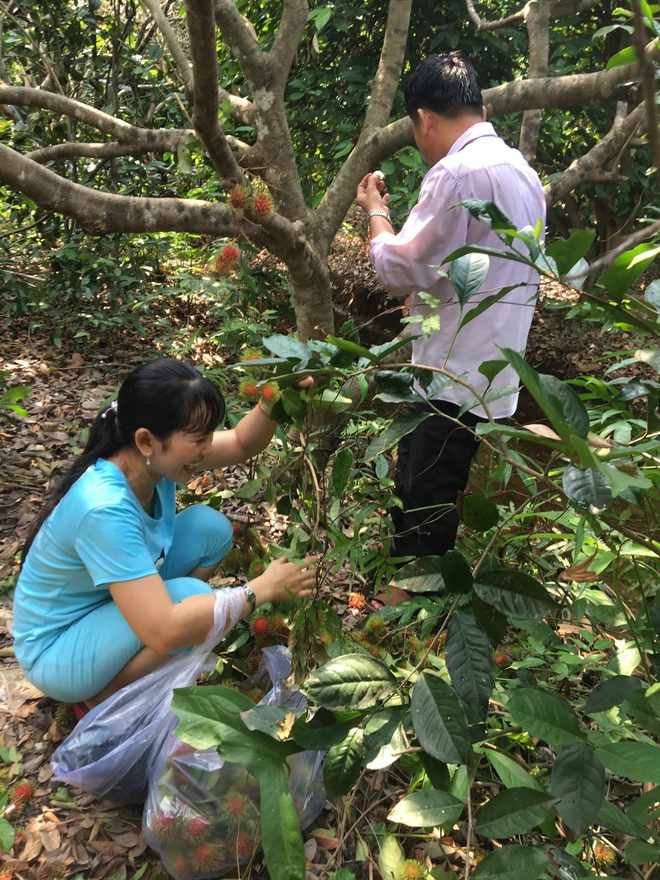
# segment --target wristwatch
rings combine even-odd
[[[389,212],[379,209],[375,209],[367,213],[369,221],[372,217],[379,216],[383,217],[389,221],[390,219]]]
[[[246,595],[246,599],[249,604],[250,608],[250,614],[256,610],[256,597],[254,593],[249,586],[244,586],[244,590]]]

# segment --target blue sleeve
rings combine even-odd
[[[150,556],[145,539],[143,525],[136,512],[119,505],[108,505],[91,511],[84,517],[79,526],[74,543],[75,550],[88,571],[95,586],[116,582],[135,580],[158,572]]]

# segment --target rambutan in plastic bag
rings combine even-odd
[[[91,793],[100,799],[105,798],[121,804],[143,802],[146,797],[150,771],[179,720],[170,708],[173,689],[192,686],[200,675],[214,668],[217,659],[212,650],[237,623],[245,605],[245,591],[235,588],[215,590],[214,624],[203,644],[176,654],[153,672],[126,686],[90,711],[76,726],[71,734],[54,753],[51,762],[55,781],[71,784]]]
[[[214,748],[198,752],[172,735],[153,766],[143,818],[143,834],[150,847],[159,854],[167,871],[177,880],[197,880],[221,876],[230,869],[246,863],[259,848],[259,783],[242,765],[225,761]],[[310,824],[322,810],[326,796],[322,781],[323,752],[305,751],[289,756],[289,784],[301,828]],[[284,683],[290,673],[290,657],[281,645],[264,649],[259,672],[265,669],[273,685],[258,705],[303,708],[306,702],[303,694],[287,690]]]

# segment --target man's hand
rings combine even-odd
[[[385,187],[384,181],[372,173],[368,173],[360,182],[357,189],[356,200],[357,205],[368,213],[373,210],[385,209],[389,200],[390,196],[383,192]]]

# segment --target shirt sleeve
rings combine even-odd
[[[86,567],[95,586],[118,582],[133,580],[157,573],[154,563],[150,556],[145,540],[143,526],[136,512],[119,505],[108,505],[90,511],[81,522],[74,541],[74,547],[82,562]]]
[[[372,239],[370,253],[379,280],[389,293],[398,296],[406,296],[421,291],[433,294],[436,288],[440,290],[447,286],[442,284],[439,272],[449,270],[441,263],[447,256],[466,243],[469,214],[463,209],[449,210],[465,197],[459,182],[451,172],[441,166],[435,166],[423,182],[418,201],[398,235],[384,232]]]

